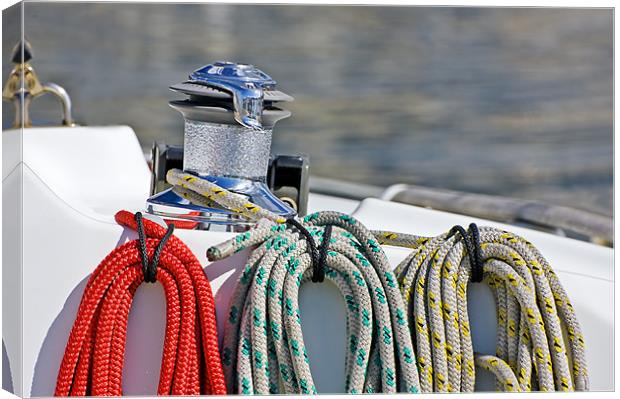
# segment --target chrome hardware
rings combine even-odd
[[[304,155],[279,155],[272,157],[270,162],[267,183],[273,193],[285,203],[295,210],[299,216],[305,216],[307,213],[307,208],[309,192],[309,164],[308,157]]]
[[[171,107],[180,112],[185,120],[184,144],[182,160],[183,170],[242,196],[261,207],[284,217],[295,216],[295,210],[272,193],[267,184],[272,131],[276,122],[289,116],[291,112],[277,108],[277,103],[292,101],[291,97],[275,89],[276,82],[268,75],[251,65],[226,62],[215,62],[190,73],[189,80],[169,87],[174,91],[184,94],[189,98],[169,102]],[[225,226],[229,230],[242,230],[255,223],[215,204],[209,207],[193,204],[171,188],[151,196],[147,202],[147,211],[165,218],[197,222],[189,225],[197,229],[211,229],[215,226]],[[154,181],[153,189],[159,184]]]
[[[253,129],[262,130],[263,90],[274,89],[276,82],[272,78],[252,65],[218,61],[213,64],[206,65],[190,74],[190,82],[214,87],[232,93],[233,99],[235,120],[244,126]]]
[[[13,51],[12,61],[15,65],[14,69],[11,71],[3,89],[2,95],[3,101],[12,102],[15,108],[15,116],[13,127],[17,128],[22,127],[30,127],[32,124],[29,114],[30,105],[34,99],[46,93],[51,93],[61,100],[63,115],[62,125],[67,126],[74,126],[71,110],[71,101],[69,96],[65,89],[54,83],[41,83],[34,69],[29,62],[32,58],[32,50],[30,44],[26,41],[17,44]]]
[[[270,191],[284,203],[297,212],[298,216],[306,216],[307,208],[309,192],[308,182],[309,172],[309,165],[307,156],[299,155],[275,155],[270,158],[267,175],[266,183]],[[154,142],[151,154],[151,196],[172,187],[166,181],[166,174],[170,169],[183,169],[184,157],[183,146]]]

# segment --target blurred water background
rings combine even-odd
[[[386,186],[398,182],[548,201],[611,215],[613,207],[613,11],[604,9],[367,7],[272,5],[61,3],[25,3],[25,32],[35,51],[34,65],[41,79],[62,84],[71,94],[77,121],[90,125],[127,124],[134,128],[146,152],[154,140],[182,144],[182,117],[166,103],[180,97],[166,88],[186,78],[189,72],[214,60],[230,60],[255,64],[277,80],[280,88],[297,99],[289,107],[294,116],[276,126],[273,145],[274,153],[305,153],[310,156],[313,175]],[[15,9],[3,12],[3,82],[10,70],[9,55],[20,34]],[[59,121],[59,107],[53,98],[40,98],[32,107],[34,121]],[[3,103],[3,128],[11,126],[12,106]]]

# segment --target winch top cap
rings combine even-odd
[[[207,65],[189,74],[190,81],[186,82],[201,87],[206,87],[218,89],[231,93],[233,100],[234,119],[240,124],[248,128],[256,130],[263,130],[262,117],[264,106],[264,93],[274,90],[276,83],[271,77],[250,64],[245,64],[220,61]],[[185,88],[177,86],[171,89],[184,91]]]
[[[197,83],[210,84],[224,81],[228,83],[246,84],[257,85],[264,89],[271,89],[276,85],[276,81],[259,69],[250,64],[237,63],[222,61],[218,61],[214,63],[206,65],[193,72],[189,75],[190,80]]]

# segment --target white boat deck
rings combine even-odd
[[[141,210],[149,193],[150,175],[137,140],[130,127],[40,128],[3,132],[3,321],[4,375],[10,370],[14,393],[20,396],[52,396],[58,368],[86,280],[93,269],[117,244],[135,236],[114,223],[113,216],[118,209]],[[370,228],[378,228],[430,236],[440,234],[457,224],[466,225],[472,222],[504,228],[524,237],[538,247],[557,272],[574,305],[585,335],[592,390],[613,390],[614,296],[613,249],[526,229],[458,215],[368,198],[362,202],[311,194],[309,211],[336,210],[352,214]],[[345,325],[344,306],[336,288],[328,284],[308,284],[302,287],[300,301],[303,329],[315,382],[320,393],[342,392],[344,388]],[[156,391],[163,340],[165,309],[164,293],[158,284],[143,284],[137,291],[129,322],[123,392],[128,395],[151,395]],[[246,253],[240,253],[223,261],[208,264],[205,254],[208,247],[231,237],[232,233],[176,230],[175,234],[187,244],[204,264],[214,290],[219,320],[226,313],[229,298]],[[470,289],[469,305],[474,346],[478,352],[494,353],[496,321],[493,300],[489,289],[480,283]],[[386,253],[394,265],[407,255],[406,249],[386,247]],[[476,389],[493,390],[491,376],[481,371]],[[335,339],[324,340],[326,334]]]

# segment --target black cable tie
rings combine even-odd
[[[324,272],[323,268],[321,264],[321,257],[315,243],[314,239],[307,229],[299,222],[295,218],[290,218],[285,222],[288,224],[295,227],[305,239],[307,242],[309,249],[313,271],[312,280],[314,282],[322,282],[324,278]]]
[[[157,269],[161,253],[166,243],[174,231],[174,225],[172,224],[168,225],[167,231],[158,244],[154,251],[152,260],[149,263],[143,223],[143,217],[141,212],[137,212],[135,215],[135,219],[137,224],[137,229],[140,251],[142,267],[145,282],[152,283],[156,283]]]
[[[458,233],[463,240],[470,263],[471,267],[471,276],[470,281],[473,283],[477,283],[483,281],[483,268],[479,238],[479,231],[477,226],[475,223],[471,223],[467,232],[462,226],[458,225],[452,227],[448,234],[448,239],[457,233]]]

